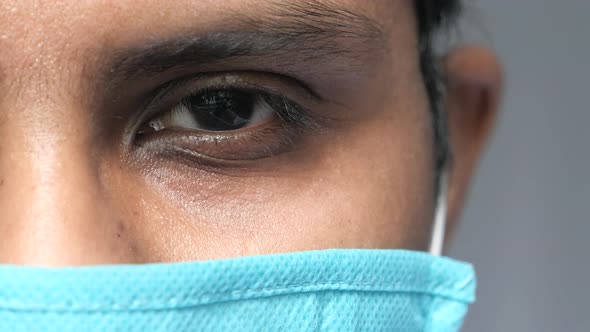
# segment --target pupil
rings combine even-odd
[[[215,131],[226,131],[239,129],[247,125],[254,111],[254,107],[256,102],[256,97],[251,93],[240,91],[224,90],[207,92],[191,97],[186,101],[186,105],[201,128],[201,129]]]

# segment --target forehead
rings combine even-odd
[[[341,0],[220,0],[176,0],[172,1],[150,0],[123,0],[115,1],[93,0],[57,0],[53,1],[33,0],[14,1],[8,0],[0,0],[0,38],[5,42],[21,37],[42,41],[54,37],[55,41],[72,42],[67,38],[72,36],[83,37],[75,42],[100,39],[124,40],[142,32],[147,37],[163,32],[169,33],[189,29],[212,29],[239,24],[239,17],[261,18],[267,15],[292,13],[302,19],[316,17],[323,17],[327,19],[347,19],[352,22],[362,16],[386,26],[395,12],[402,14],[407,1],[387,0],[363,1]]]
[[[53,1],[35,0],[12,1],[0,0],[0,80],[8,77],[14,91],[30,85],[63,82],[73,82],[72,77],[93,76],[100,64],[109,61],[118,50],[153,44],[165,39],[173,40],[178,36],[194,36],[213,35],[220,32],[233,31],[276,32],[271,37],[286,45],[286,51],[296,53],[302,48],[313,51],[331,53],[342,50],[359,55],[377,53],[392,41],[404,39],[412,21],[411,2],[406,0],[381,0],[367,1],[345,0],[178,0],[171,1],[151,0],[120,0],[116,1],[94,0],[57,0]],[[260,44],[268,45],[269,41],[264,39]],[[403,56],[400,51],[396,49],[397,56]]]

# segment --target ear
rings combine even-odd
[[[446,240],[450,238],[455,228],[469,188],[470,179],[492,130],[498,111],[503,79],[501,67],[496,57],[488,50],[483,48],[470,46],[456,49],[449,53],[443,60],[443,68],[446,81],[447,97],[446,104],[451,148],[453,152],[453,161],[449,175],[447,228]]]

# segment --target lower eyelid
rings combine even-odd
[[[257,159],[278,154],[288,147],[290,143],[296,140],[292,137],[285,137],[287,130],[280,124],[276,124],[256,131],[247,131],[237,134],[218,134],[199,132],[195,131],[167,129],[159,132],[151,133],[149,138],[140,139],[137,143],[138,147],[151,153],[172,152],[176,154],[184,152],[190,153],[193,157],[198,155],[222,161]]]

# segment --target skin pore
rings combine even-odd
[[[12,1],[0,0],[0,249],[0,263],[52,266],[197,260],[330,248],[400,248],[427,250],[435,201],[434,149],[429,104],[421,75],[415,17],[411,1],[300,0],[296,1],[257,0],[149,1]],[[488,53],[467,48],[446,57],[452,87],[448,92],[449,118],[455,158],[450,191],[450,215],[457,216],[473,168],[496,112],[500,81],[497,61]],[[247,102],[260,113],[254,122],[234,130],[218,131],[196,126],[190,115],[182,106],[200,101]]]

